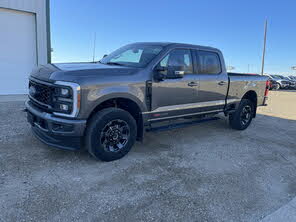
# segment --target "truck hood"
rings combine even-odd
[[[113,76],[119,76],[130,75],[135,73],[140,70],[137,68],[126,67],[122,66],[108,65],[97,63],[58,63],[56,64],[49,64],[40,66],[34,70],[31,74],[32,77],[42,80],[51,82],[58,81],[65,81],[80,82],[84,79],[93,77],[97,78],[99,76],[102,78],[109,78]]]

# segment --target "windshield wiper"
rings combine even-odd
[[[112,65],[125,66],[123,64],[115,62],[108,62],[104,64],[110,65]]]

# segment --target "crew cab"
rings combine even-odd
[[[29,98],[26,104],[28,120],[35,135],[47,145],[64,149],[75,150],[85,147],[93,157],[106,161],[110,161],[118,159],[124,156],[130,151],[136,140],[142,140],[146,130],[152,129],[157,124],[170,120],[197,118],[208,118],[219,113],[223,113],[229,117],[229,122],[231,127],[238,130],[243,130],[247,128],[256,114],[257,107],[266,104],[269,83],[267,76],[227,73],[222,53],[216,48],[188,44],[155,42],[153,43],[136,43],[127,45],[113,52],[98,62],[88,63],[48,64],[39,67],[31,73],[29,87]]]

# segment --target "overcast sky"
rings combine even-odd
[[[134,42],[149,41],[181,42],[216,47],[222,50],[227,65],[236,67],[234,72],[246,72],[259,73],[261,69],[261,62],[263,43],[263,37],[264,19],[268,19],[268,29],[265,73],[288,75],[292,73],[291,66],[296,65],[296,0],[250,0],[246,1],[240,0],[213,0],[209,1],[203,0],[95,0],[51,0],[51,31],[53,54],[53,62],[68,62],[91,61],[92,57],[94,33],[97,33],[96,60],[100,60],[103,55],[109,53],[123,45]]]

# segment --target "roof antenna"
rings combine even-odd
[[[95,62],[95,58],[96,48],[96,31],[95,33],[94,40],[93,53],[93,64]]]

